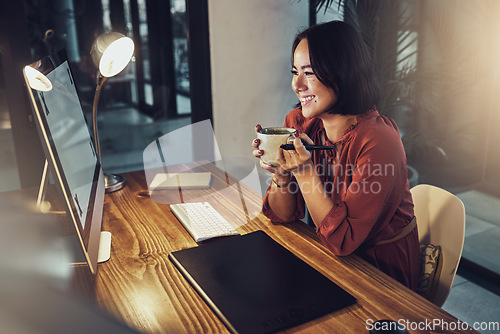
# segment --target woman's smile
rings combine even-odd
[[[316,97],[313,95],[308,95],[310,96],[300,97],[299,98],[299,99],[301,103],[302,107],[306,106]]]

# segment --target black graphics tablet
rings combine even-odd
[[[169,258],[228,328],[232,333],[268,333],[298,325],[345,307],[356,302],[355,298],[290,252],[261,230],[241,236],[218,240],[211,243],[192,248],[170,253]]]

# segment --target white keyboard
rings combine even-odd
[[[171,204],[170,207],[171,210],[186,229],[191,235],[196,242],[201,242],[208,239],[218,237],[236,235],[241,234],[230,224],[207,202],[198,202],[196,203],[189,203]]]

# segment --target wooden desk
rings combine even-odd
[[[188,233],[171,213],[167,204],[159,204],[150,198],[144,172],[126,173],[127,185],[123,190],[105,196],[103,229],[112,232],[111,260],[99,265],[98,272],[92,283],[95,300],[99,307],[141,332],[156,333],[224,333],[229,331],[167,258],[169,252],[197,246]],[[184,201],[194,201],[203,195],[228,221],[238,224],[241,234],[262,230],[320,272],[358,299],[357,304],[285,331],[289,333],[366,333],[367,320],[391,319],[412,322],[424,330],[410,330],[409,333],[430,332],[424,325],[437,319],[456,326],[458,320],[443,310],[403,286],[356,256],[337,257],[321,244],[313,229],[300,222],[284,225],[274,225],[260,213],[254,217],[252,213],[260,211],[261,196],[210,164],[198,167],[195,171],[211,171],[214,175],[212,188],[218,191],[182,191]],[[172,190],[152,195],[157,202],[181,195]],[[447,332],[436,326],[440,333]],[[453,330],[452,332],[474,332]]]

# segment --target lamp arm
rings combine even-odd
[[[97,124],[97,108],[99,100],[101,88],[108,78],[103,76],[98,71],[98,76],[96,89],[94,97],[93,106],[93,115],[92,113],[93,121],[93,129],[94,143],[98,159],[101,160],[100,153]]]

